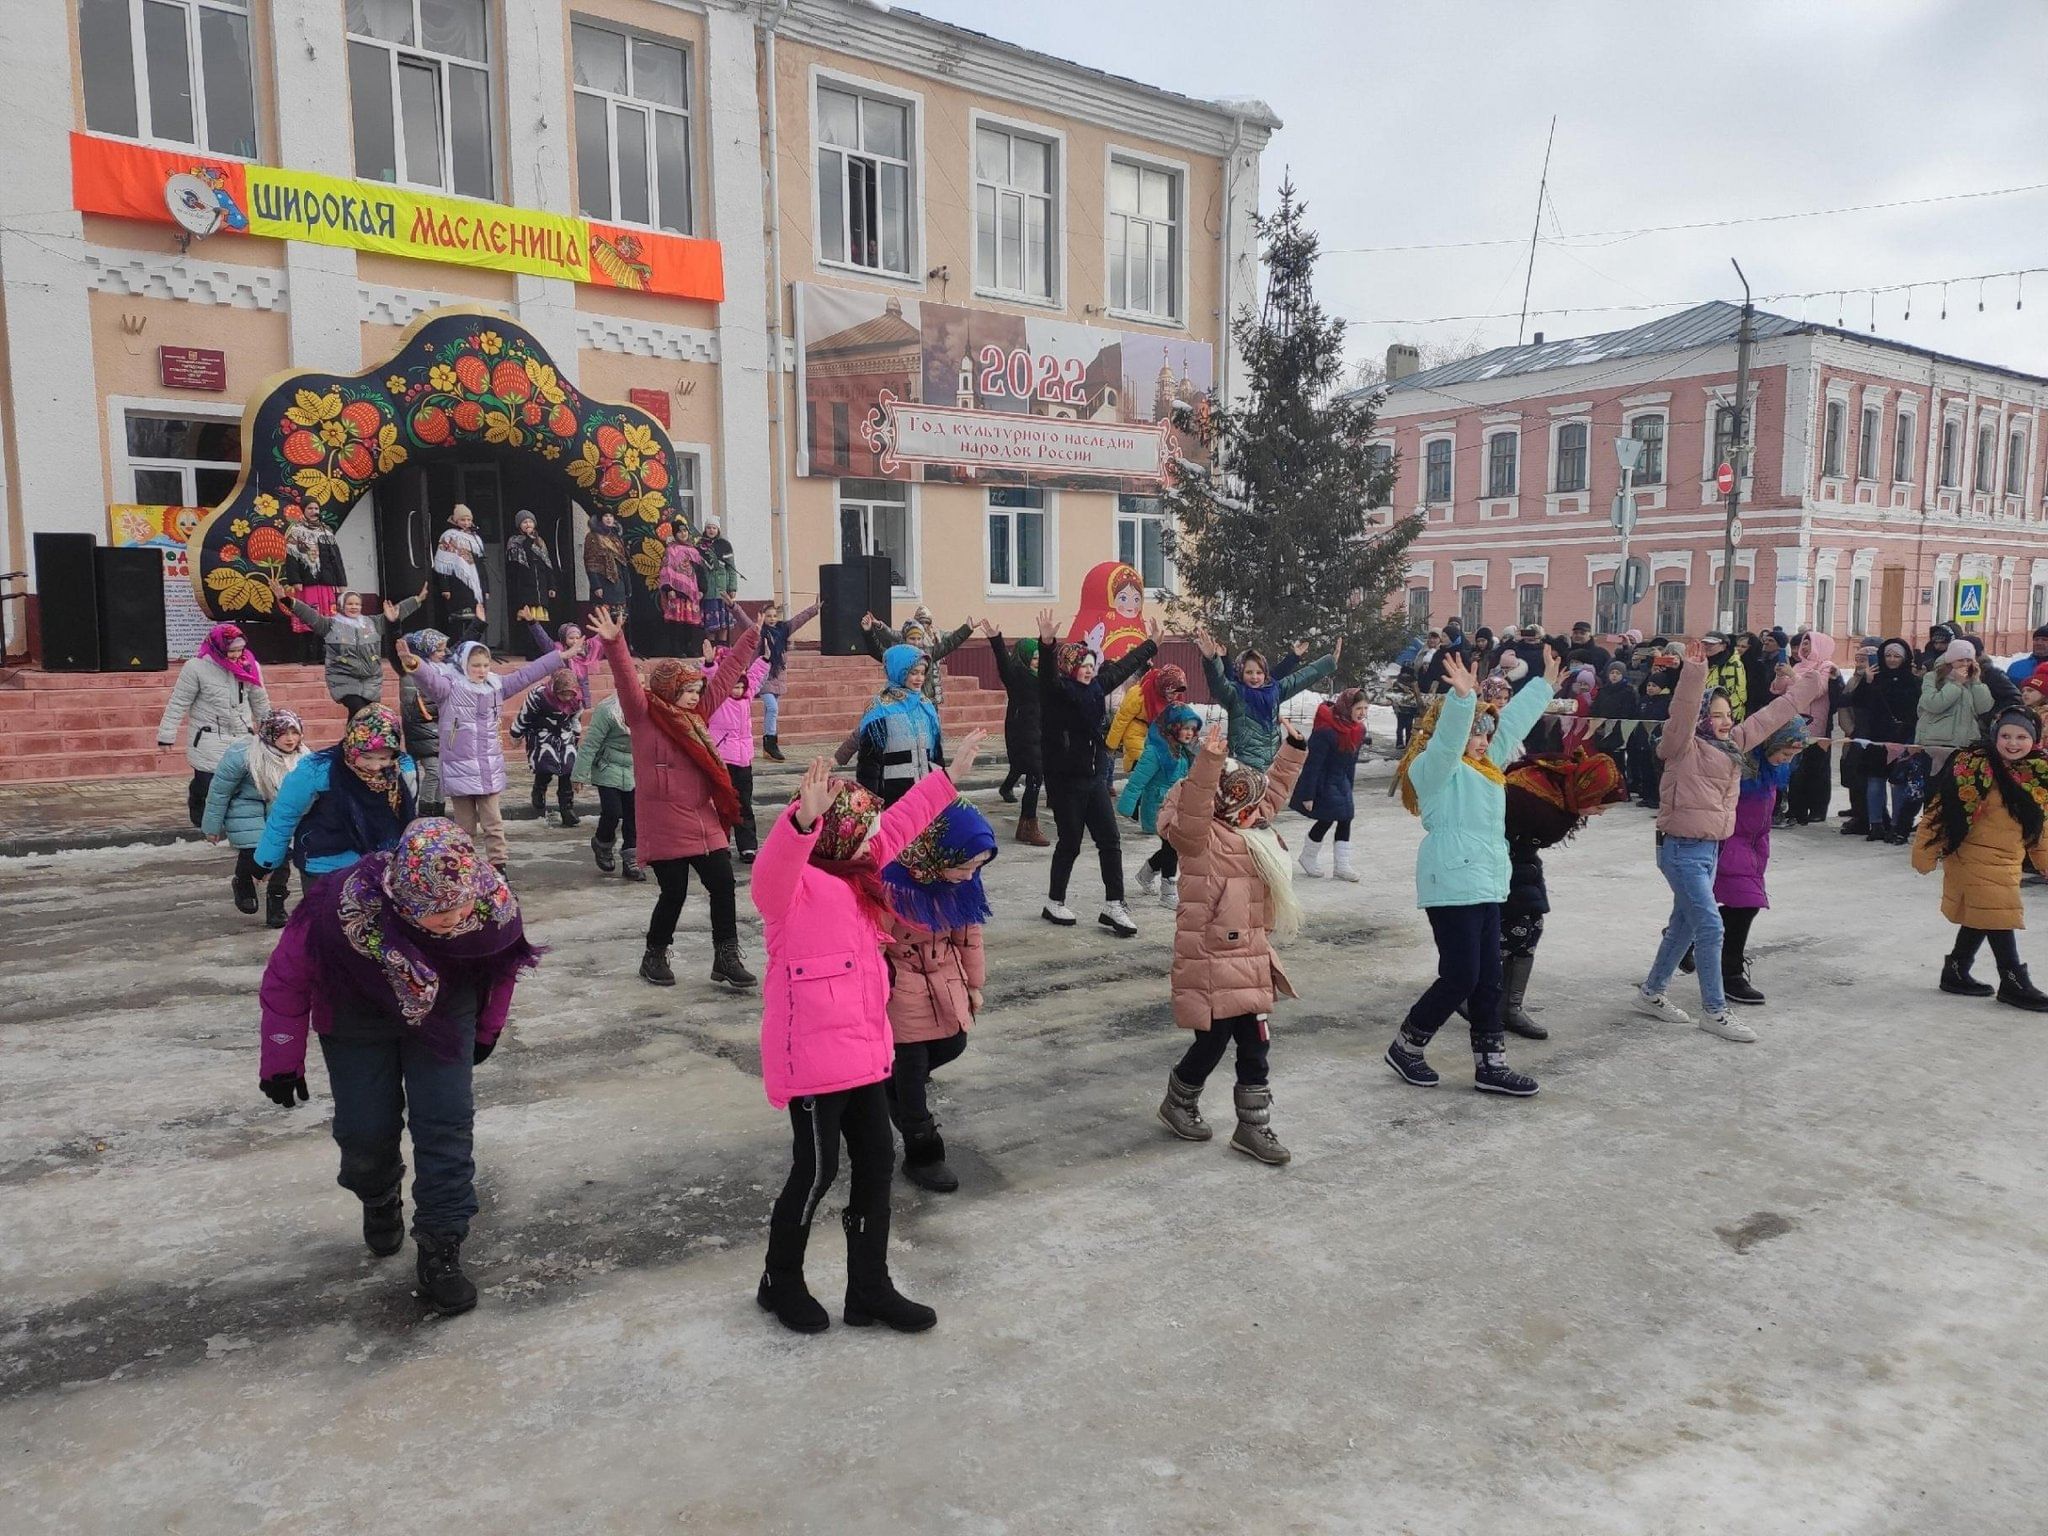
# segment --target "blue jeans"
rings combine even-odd
[[[414,1231],[463,1237],[478,1207],[474,1186],[472,1060],[473,1035],[465,1032],[456,1061],[441,1062],[420,1038],[410,1032],[403,1038],[367,1040],[319,1037],[334,1100],[333,1135],[342,1152],[338,1182],[369,1203],[395,1192],[405,1175],[400,1139],[408,1113],[416,1168],[413,1186]]]
[[[1687,947],[1692,947],[1703,1004],[1709,1013],[1722,1013],[1726,1005],[1722,974],[1723,922],[1713,891],[1720,845],[1718,840],[1666,837],[1657,851],[1657,863],[1674,895],[1673,909],[1650,972],[1642,984],[1643,992],[1654,995],[1665,992]]]
[[[763,712],[763,734],[769,736],[776,736],[778,732],[780,694],[765,691],[761,696]]]
[[[1902,830],[1907,808],[1907,787],[1893,782],[1883,770],[1870,774],[1865,781],[1865,810],[1867,822],[1874,827],[1887,820],[1894,829]],[[1886,799],[1888,789],[1890,797],[1891,815],[1886,815]]]

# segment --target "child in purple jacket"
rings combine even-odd
[[[1746,945],[1756,914],[1769,906],[1765,881],[1771,848],[1771,827],[1776,806],[1787,791],[1794,767],[1807,744],[1806,722],[1795,717],[1750,752],[1744,759],[1733,834],[1720,844],[1713,894],[1725,926],[1722,959],[1723,988],[1728,1002],[1753,1006],[1765,1003],[1766,997],[1750,980]]]
[[[310,885],[266,966],[261,986],[260,1086],[267,1097],[288,1110],[310,1098],[304,1072],[308,1029],[319,1036],[334,1102],[333,1135],[341,1150],[339,1182],[362,1200],[364,1241],[378,1257],[396,1253],[404,1242],[401,1130],[409,1120],[414,1153],[414,1234],[420,1295],[443,1316],[468,1311],[478,1294],[460,1266],[460,1248],[478,1206],[474,1189],[472,1068],[488,1058],[505,1028],[515,984],[540,955],[525,937],[518,903],[505,883],[457,824],[442,817],[412,821],[393,850],[369,854],[342,873]]]

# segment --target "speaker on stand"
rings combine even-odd
[[[163,553],[155,547],[100,547],[95,549],[100,667],[101,672],[165,671],[168,667]]]
[[[868,610],[869,574],[862,562],[823,565],[819,566],[820,622],[820,654],[827,656],[849,656],[866,654],[861,631],[861,619]]]
[[[44,670],[92,672],[100,667],[98,592],[94,555],[96,540],[88,533],[35,533],[33,543],[38,619],[38,645]]]

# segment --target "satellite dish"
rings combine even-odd
[[[170,175],[165,182],[164,195],[167,211],[184,232],[181,249],[188,247],[192,239],[206,237],[217,231],[225,217],[213,188],[207,181],[195,174],[184,172]]]

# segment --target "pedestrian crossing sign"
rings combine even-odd
[[[1963,580],[1958,585],[1956,619],[1968,621],[1980,621],[1984,618],[1987,582],[1981,578]]]

